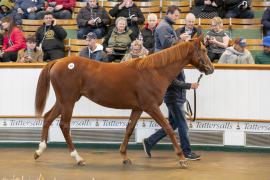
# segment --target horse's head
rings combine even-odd
[[[207,50],[203,44],[201,43],[203,36],[202,34],[201,36],[193,40],[194,46],[194,51],[193,56],[190,63],[194,66],[200,71],[205,73],[206,75],[211,74],[214,72],[214,68],[207,54]]]

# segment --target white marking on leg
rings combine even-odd
[[[36,154],[40,156],[46,148],[46,144],[45,141],[42,141],[41,143],[40,141],[39,148],[36,152]]]
[[[71,155],[71,157],[75,158],[75,159],[77,163],[81,161],[83,161],[83,159],[78,153],[75,149],[74,151],[72,151],[70,155]]]

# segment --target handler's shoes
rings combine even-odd
[[[151,151],[150,153],[151,149],[151,148],[148,142],[148,140],[146,137],[145,140],[144,138],[142,142],[144,150],[148,157],[151,158]]]
[[[185,158],[188,160],[200,160],[200,155],[198,155],[193,152],[189,153],[191,154],[185,154]]]

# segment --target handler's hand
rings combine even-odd
[[[191,83],[191,89],[196,89],[200,86],[199,85],[198,83]]]

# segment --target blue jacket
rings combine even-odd
[[[46,1],[42,0],[33,0],[35,1],[31,0],[16,0],[16,4],[15,9],[18,10],[16,9],[20,8],[24,11],[26,12],[27,10],[27,8],[32,7],[36,7],[38,11],[43,9],[44,7],[44,2]]]
[[[186,102],[186,89],[190,89],[191,88],[191,84],[185,82],[185,77],[184,70],[182,70],[175,80],[174,80],[168,88],[165,95],[164,100],[165,103],[182,103],[182,104]]]
[[[95,50],[94,51],[90,51],[88,47],[86,47],[80,51],[79,56],[85,57],[90,59],[94,59],[94,60],[106,62],[107,61],[107,57],[104,51],[103,50],[103,46],[99,44],[97,44],[97,46]]]
[[[160,51],[160,50],[165,49],[172,46],[174,43],[178,41],[178,38],[175,31],[174,30],[172,25],[175,23],[171,20],[171,19],[166,16],[159,24],[156,29],[154,37],[155,39],[155,52]]]

